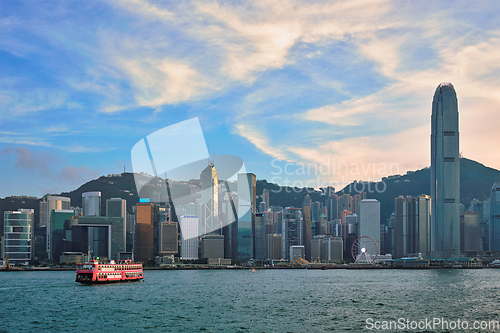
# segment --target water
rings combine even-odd
[[[142,331],[169,332],[217,331],[239,332],[320,332],[324,331],[353,332],[366,331],[368,318],[380,321],[396,321],[400,318],[418,321],[436,317],[451,320],[483,321],[500,320],[500,270],[489,269],[475,270],[441,270],[260,270],[256,272],[245,270],[151,271],[145,271],[144,282],[101,285],[83,285],[74,282],[75,272],[18,272],[0,273],[0,332],[70,331],[74,332],[99,330],[107,332]],[[490,332],[499,330],[483,330],[480,332]],[[413,331],[401,328],[400,332]]]

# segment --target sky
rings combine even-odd
[[[500,4],[496,1],[251,1],[207,1],[165,2],[141,0],[117,1],[0,1],[0,197],[15,195],[37,196],[74,190],[84,183],[103,175],[132,171],[131,151],[135,144],[153,132],[189,119],[198,118],[209,154],[237,156],[243,160],[247,171],[255,173],[258,178],[285,185],[319,187],[331,184],[338,189],[353,180],[379,180],[384,177],[430,166],[430,123],[432,96],[440,82],[452,82],[458,95],[460,123],[460,150],[463,156],[500,170]],[[181,141],[165,143],[166,148],[175,146],[189,155],[189,147]]]

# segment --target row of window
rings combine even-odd
[[[141,266],[139,265],[131,265],[123,266],[105,265],[99,266],[99,271],[101,271],[101,268],[113,268],[116,270],[114,271],[121,270],[126,270],[141,269]]]
[[[11,232],[18,233],[30,233],[31,231],[29,226],[5,226],[5,233],[13,233]]]
[[[31,252],[31,247],[29,246],[6,246],[4,251],[7,252],[19,252],[24,253],[29,252],[27,253]]]
[[[119,273],[99,273],[98,276],[98,278],[116,278],[121,276],[121,274]],[[134,277],[140,277],[143,275],[140,273],[130,273],[126,275],[127,278]]]

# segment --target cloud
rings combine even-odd
[[[294,115],[298,118],[315,121],[325,122],[332,125],[341,126],[354,126],[359,125],[362,123],[364,115],[382,109],[384,105],[378,101],[374,101],[374,97],[370,96],[369,97],[355,100],[344,101],[338,105],[332,105],[310,110],[303,114]]]
[[[138,105],[156,107],[167,104],[175,104],[180,102],[189,100],[200,94],[202,89],[207,87],[206,80],[204,80],[198,72],[187,64],[180,61],[170,61],[166,59],[152,60],[124,60],[120,61],[122,68],[130,77],[136,93],[135,99]]]
[[[84,166],[77,167],[73,166],[66,166],[61,169],[61,165],[62,159],[55,155],[42,152],[37,152],[25,147],[19,147],[15,148],[6,148],[1,151],[0,155],[7,157],[12,154],[16,156],[15,163],[15,167],[18,168],[40,173],[43,177],[55,180],[61,180],[75,181],[88,180],[89,177],[95,177],[99,175],[97,171],[89,169]]]
[[[59,92],[51,91],[41,88],[29,90],[31,91],[20,92],[10,87],[9,87],[0,92],[0,108],[9,112],[0,112],[0,119],[12,118],[15,116],[24,116],[27,114],[34,113],[42,110],[59,108],[64,102],[65,98],[65,94]]]
[[[124,8],[134,13],[134,14],[143,16],[148,19],[152,19],[171,20],[175,17],[175,14],[165,9],[159,7],[146,1],[138,0],[123,0],[119,1],[111,1],[111,2]]]
[[[17,148],[6,148],[2,150],[1,155],[7,156],[11,154],[15,154],[16,158],[15,167],[21,168],[39,172],[45,177],[50,177],[50,172],[48,162],[49,158],[46,154],[40,153],[33,153],[30,149],[22,147]]]
[[[238,134],[246,138],[250,142],[257,148],[266,154],[271,156],[274,158],[287,161],[289,159],[286,155],[285,151],[277,147],[273,147],[269,144],[267,139],[265,135],[257,130],[246,125],[239,124],[235,126]]]
[[[52,125],[42,130],[45,132],[51,133],[56,132],[65,132],[69,131],[69,128],[67,126],[63,125]]]
[[[74,183],[84,181],[88,181],[90,177],[91,178],[99,177],[99,173],[95,171],[91,170],[84,166],[77,167],[73,166],[67,166],[62,169],[62,170],[60,174],[60,178],[64,180],[70,181]]]

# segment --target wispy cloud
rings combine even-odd
[[[235,125],[238,134],[246,138],[250,142],[257,148],[263,152],[277,159],[286,160],[290,159],[286,156],[286,151],[278,147],[274,147],[268,143],[266,136],[261,132],[254,128],[241,124]]]

